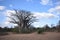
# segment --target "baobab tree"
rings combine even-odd
[[[19,29],[19,33],[21,30],[27,29],[28,30],[33,22],[35,21],[32,13],[28,11],[20,10],[15,10],[14,9],[15,13],[11,13],[11,17],[8,17],[12,20],[8,22],[12,23],[17,24]]]

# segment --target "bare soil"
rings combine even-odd
[[[14,34],[10,33],[9,35],[1,36],[0,35],[0,40],[60,40],[60,33],[56,32],[45,32],[42,34],[38,34],[35,32],[36,33],[26,34]]]

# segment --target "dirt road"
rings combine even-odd
[[[39,34],[35,33],[29,34],[13,34],[2,36],[0,36],[0,40],[60,40],[60,33],[52,32],[46,32],[43,34]]]

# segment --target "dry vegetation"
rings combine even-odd
[[[60,33],[56,32],[45,32],[42,34],[33,33],[29,34],[15,34],[9,33],[9,35],[1,36],[0,35],[0,40],[60,40]]]

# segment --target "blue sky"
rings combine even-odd
[[[12,25],[10,24],[9,24],[8,20],[11,20],[5,16],[9,16],[10,13],[8,12],[14,12],[13,9],[20,9],[30,11],[33,13],[36,18],[37,20],[38,18],[38,21],[33,23],[33,25],[37,27],[42,26],[46,25],[44,24],[52,25],[50,24],[55,24],[56,25],[58,21],[59,19],[60,21],[60,0],[0,0],[0,25],[3,26],[7,26],[11,27],[8,25]]]

